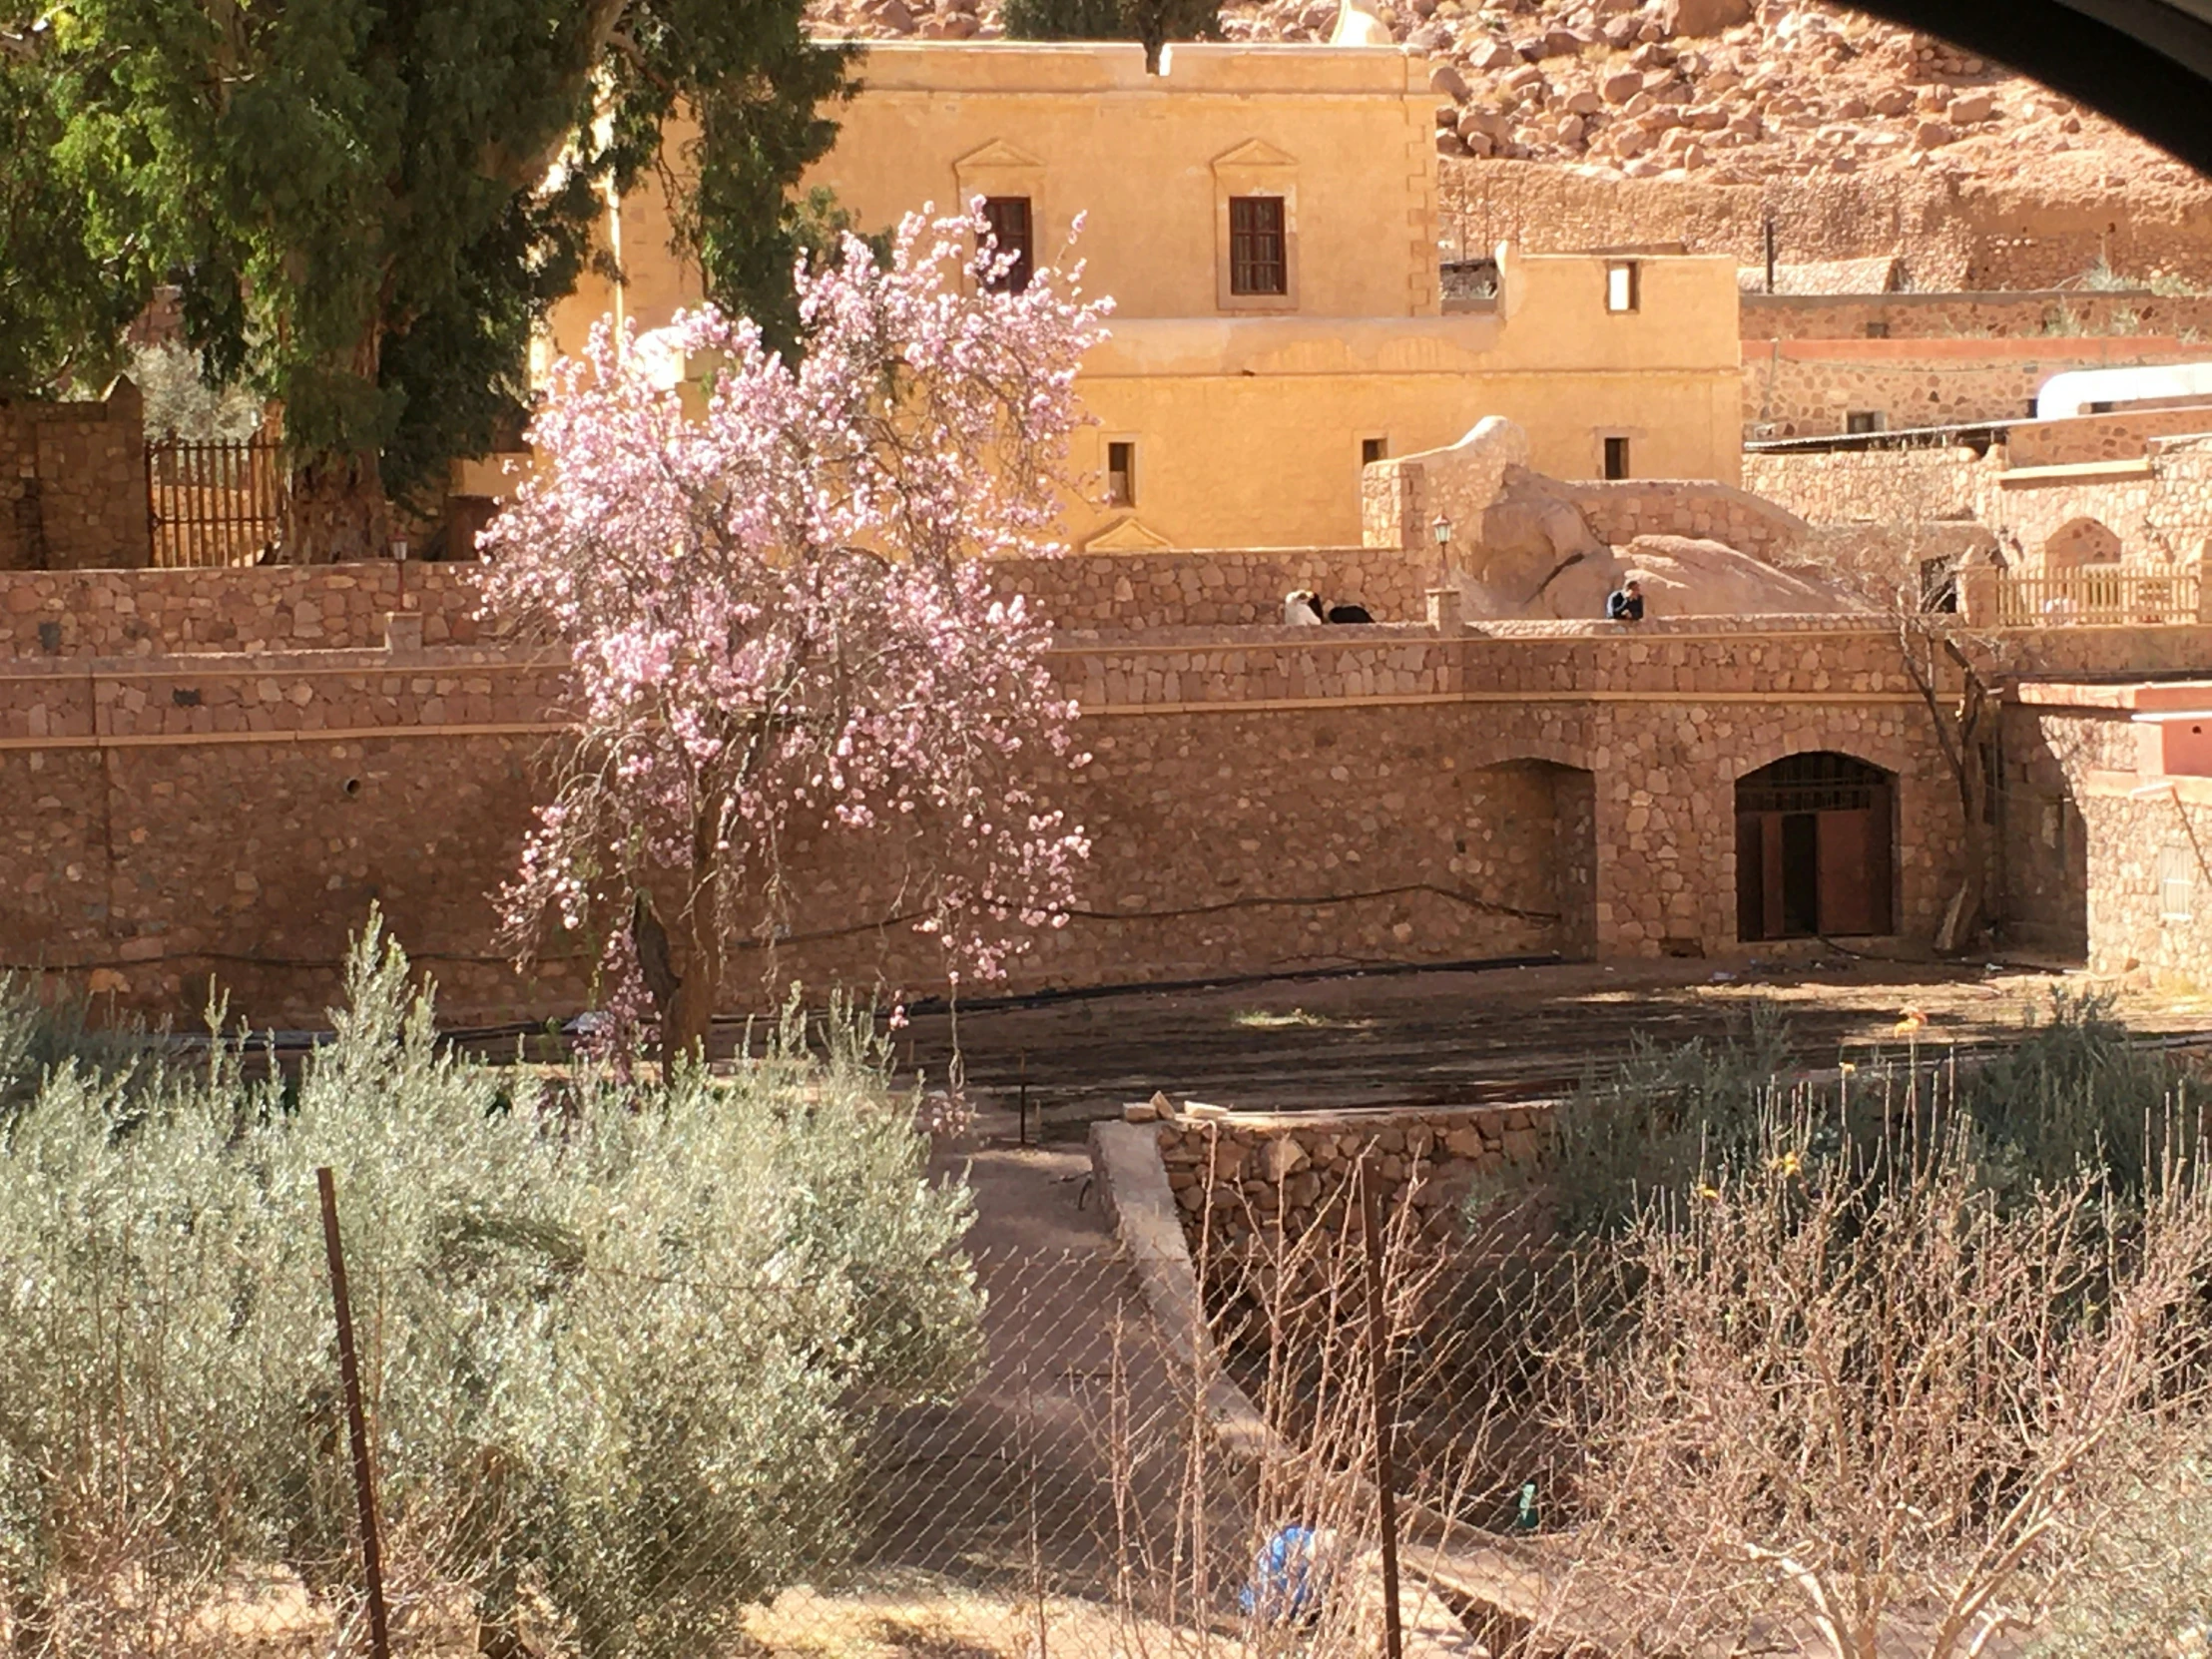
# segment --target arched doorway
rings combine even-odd
[[[2076,569],[2090,565],[2119,563],[2123,555],[2123,544],[2118,534],[2094,517],[2078,516],[2063,524],[2045,540],[2042,551],[2045,571],[2051,573]]]
[[[1883,934],[1893,930],[1894,816],[1892,775],[1846,754],[1821,751],[1792,755],[1739,779],[1736,789],[1739,939],[1749,941],[1830,934]]]

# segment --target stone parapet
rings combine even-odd
[[[471,645],[495,633],[479,619],[481,567],[474,564],[429,564],[376,561],[341,565],[193,569],[0,572],[0,657],[151,657],[174,654],[378,648],[385,643],[385,615],[395,612],[419,614],[425,646]]]
[[[1419,622],[1424,591],[1436,574],[1433,561],[1393,547],[1369,547],[1078,553],[1047,560],[1006,560],[993,567],[994,587],[1002,596],[1022,595],[1059,628],[1070,629],[1156,630],[1165,628],[1264,625],[1281,621],[1285,594],[1298,588],[1313,591],[1327,604],[1359,603],[1379,622]]]

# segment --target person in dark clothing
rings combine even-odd
[[[1332,624],[1369,624],[1374,620],[1370,612],[1362,605],[1355,603],[1339,603],[1328,607],[1327,621]]]
[[[1606,616],[1608,620],[1640,622],[1644,615],[1644,604],[1640,584],[1635,578],[1629,578],[1621,588],[1610,594],[1606,602]]]

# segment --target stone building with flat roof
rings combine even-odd
[[[1422,62],[1395,49],[1171,45],[1154,75],[1135,43],[873,43],[856,68],[861,91],[840,113],[839,141],[804,184],[828,187],[864,230],[883,230],[907,212],[981,199],[1002,240],[1036,263],[1058,260],[1079,215],[1086,288],[1115,297],[1112,335],[1086,362],[1081,391],[1098,424],[1078,437],[1077,466],[1095,477],[1089,499],[1069,504],[1069,538],[1084,550],[1350,545],[1360,541],[1360,473],[1368,462],[1450,444],[1484,414],[1505,414],[1530,433],[1533,465],[1557,477],[1737,480],[1741,414],[1735,262],[1726,257],[1497,254],[1494,293],[1447,296],[1439,274],[1432,102]],[[611,204],[604,234],[621,278],[591,277],[553,315],[550,346],[573,352],[597,318],[613,312],[649,330],[700,295],[698,274],[673,253],[665,201],[650,190]]]

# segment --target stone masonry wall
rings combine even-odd
[[[475,615],[479,602],[477,570],[474,566],[377,561],[335,566],[19,573],[0,577],[0,662],[14,656],[147,657],[172,654],[382,648],[385,614],[404,610],[420,615],[425,645],[476,644],[492,633]]]
[[[2058,337],[2026,340],[1996,339],[1747,340],[1744,346],[1743,416],[1746,439],[1843,434],[1851,411],[1877,411],[1891,430],[2014,420],[2032,415],[2036,392],[2054,374],[2068,370],[2201,360],[2208,348],[2169,338]]]
[[[152,558],[144,448],[142,395],[130,380],[118,379],[102,401],[0,401],[0,571],[146,567]]]
[[[1540,953],[1630,955],[1734,948],[1734,779],[1799,750],[1845,750],[1897,775],[1900,932],[1925,937],[1954,876],[1955,796],[1889,631],[1845,618],[1657,619],[1634,631],[1587,621],[1291,630],[1263,624],[1062,635],[1054,672],[1083,703],[1090,768],[1045,783],[1095,842],[1078,912],[1015,966],[1015,987],[1111,983],[1362,963],[1461,961]],[[457,1017],[537,1016],[584,1006],[589,965],[581,945],[556,948],[531,980],[517,978],[494,943],[490,895],[509,874],[557,740],[558,667],[510,643],[443,644],[416,651],[248,646],[318,594],[315,624],[349,642],[373,624],[390,566],[224,574],[213,609],[170,600],[172,573],[103,573],[89,590],[119,603],[51,614],[71,626],[67,651],[0,657],[0,963],[67,974],[120,973],[137,1006],[191,1018],[213,973],[235,987],[239,1013],[286,1024],[320,1022],[346,935],[374,899],[438,976]],[[928,990],[941,975],[930,945],[897,920],[897,849],[801,842],[793,868],[806,924],[772,962],[748,955],[734,1000],[769,1001],[780,978]],[[2212,669],[2212,630],[2068,628],[2032,644],[2053,673]],[[416,596],[451,625],[466,573],[442,573]],[[57,592],[45,576],[0,578],[0,615],[23,618],[8,596]]]
[[[2212,433],[2212,406],[2091,414],[2057,420],[2032,422],[2013,426],[2005,436],[2004,445],[2007,469],[2091,463],[2144,457],[2156,437]]]
[[[2145,508],[2145,531],[2155,544],[2183,561],[2212,555],[2212,438],[2152,440],[2148,448],[2157,486]]]
[[[1980,476],[1984,462],[1969,448],[1746,454],[1744,461],[1745,487],[1758,496],[1775,502],[1812,524],[1897,523],[1908,517],[1925,522],[1967,519],[1975,516],[1987,492]]]
[[[2088,957],[2092,971],[2116,975],[2141,975],[2173,989],[2212,987],[2212,801],[2198,780],[2186,780],[2176,792],[2135,800],[2120,790],[2087,790],[2079,801],[2089,873],[2086,896]]]
[[[1550,1110],[1541,1103],[1514,1107],[1417,1108],[1230,1115],[1220,1120],[1183,1113],[1157,1124],[1163,1162],[1194,1254],[1235,1247],[1278,1226],[1291,1238],[1345,1226],[1354,1175],[1366,1159],[1380,1180],[1379,1199],[1388,1209],[1411,1203],[1432,1239],[1451,1235],[1460,1203],[1476,1180],[1537,1159]]]
[[[2058,290],[1825,295],[1743,294],[1740,325],[1745,340],[1813,338],[2041,338],[2060,345],[2069,335],[2212,335],[2212,295],[2161,295],[2146,289],[2110,291],[2073,289]]]
[[[1425,615],[1424,589],[1435,580],[1430,564],[1393,546],[1237,551],[1073,554],[1047,560],[1008,560],[994,569],[999,592],[1024,594],[1063,628],[1145,629],[1281,622],[1284,595],[1301,587],[1318,593],[1325,604],[1363,604],[1378,622],[1419,622]]]

